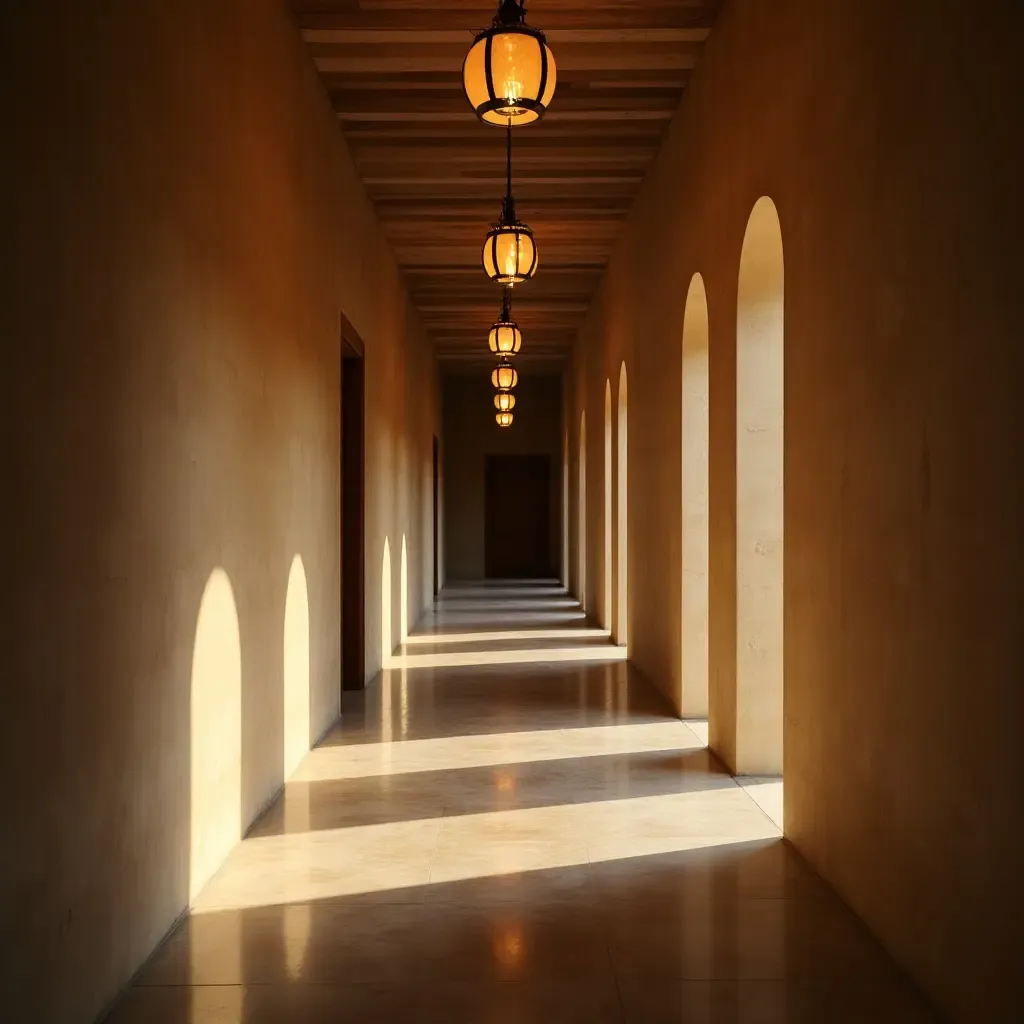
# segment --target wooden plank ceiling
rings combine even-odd
[[[489,26],[497,4],[485,0],[290,0],[307,44],[322,76],[361,175],[404,272],[410,292],[447,368],[491,362],[485,337],[500,308],[501,290],[484,276],[480,263],[482,238],[498,215],[504,190],[505,132],[477,121],[462,92],[461,66],[476,31]],[[515,290],[514,314],[524,334],[522,362],[560,361],[568,353],[612,249],[615,236],[656,153],[714,21],[721,0],[529,0],[528,23],[545,31],[556,60],[559,78],[554,99],[543,121],[513,132],[513,173],[519,218],[533,227],[541,258],[535,278]]]

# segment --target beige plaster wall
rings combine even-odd
[[[521,454],[548,455],[551,461],[550,557],[552,566],[558,566],[561,534],[562,452],[562,378],[523,372],[515,391],[517,403],[511,428],[500,428],[494,420],[493,391],[486,370],[476,375],[450,375],[443,380],[444,467],[445,513],[444,520],[446,577],[453,580],[479,580],[485,576],[485,456]]]
[[[1,986],[5,1018],[60,1024],[92,1020],[166,932],[201,883],[280,785],[288,767],[338,714],[340,684],[339,315],[344,312],[366,343],[368,428],[367,559],[378,566],[381,538],[409,533],[413,615],[429,585],[429,480],[434,398],[432,361],[310,63],[283,5],[275,0],[180,0],[174,4],[58,3],[5,6],[0,14],[5,131],[2,305],[9,457],[7,593],[0,757],[9,792],[0,857]],[[379,617],[368,614],[368,671],[379,663]],[[367,606],[380,608],[380,571],[367,574]]]
[[[785,766],[787,835],[954,1020],[1005,1023],[1022,1017],[1022,936],[1012,908],[1020,902],[1022,700],[1020,490],[1021,178],[1017,148],[1024,83],[1018,51],[1024,8],[1011,0],[991,3],[978,18],[946,0],[822,4],[815,0],[733,0],[725,9],[617,250],[575,352],[574,420],[600,421],[605,381],[626,358],[630,376],[631,657],[676,701],[680,692],[681,371],[684,300],[693,274],[700,271],[708,291],[710,359],[710,704],[712,744],[729,764],[736,765],[736,602],[736,322],[740,252],[748,217],[760,196],[771,196],[779,210],[785,253]],[[598,430],[588,436],[588,474],[600,476],[602,440]],[[600,491],[590,489],[588,535],[600,537]]]

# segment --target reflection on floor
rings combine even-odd
[[[672,718],[659,693],[620,659],[604,633],[547,624],[551,606],[565,604],[564,590],[538,583],[452,590],[400,653],[479,652],[478,664],[398,668],[346,703],[342,724],[305,760],[289,785],[202,893],[191,914],[155,957],[113,1012],[112,1024],[325,1024],[338,1021],[511,1022],[746,1022],[913,1022],[936,1020],[862,926],[787,846],[767,813],[721,768],[692,729]],[[486,652],[589,649],[587,659],[502,665]]]

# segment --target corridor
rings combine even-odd
[[[780,837],[779,828],[706,750],[700,727],[679,721],[656,689],[637,673],[560,585],[523,581],[449,587],[395,654],[395,665],[364,691],[347,694],[341,721],[305,760],[112,1011],[109,1024],[323,1024],[340,1021],[550,1022],[685,1022],[727,1024],[936,1020],[874,940]]]

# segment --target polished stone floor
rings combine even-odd
[[[866,1021],[908,1024],[937,1020],[859,922],[780,838],[781,785],[768,779],[738,785],[707,751],[700,730],[673,719],[664,701],[556,585],[528,583],[449,588],[379,680],[345,703],[342,722],[310,756],[200,896],[192,912],[139,976],[109,1018],[112,1024],[258,1024],[401,1021],[491,1024],[522,1022],[692,1022],[702,1024],[851,1024]]]

